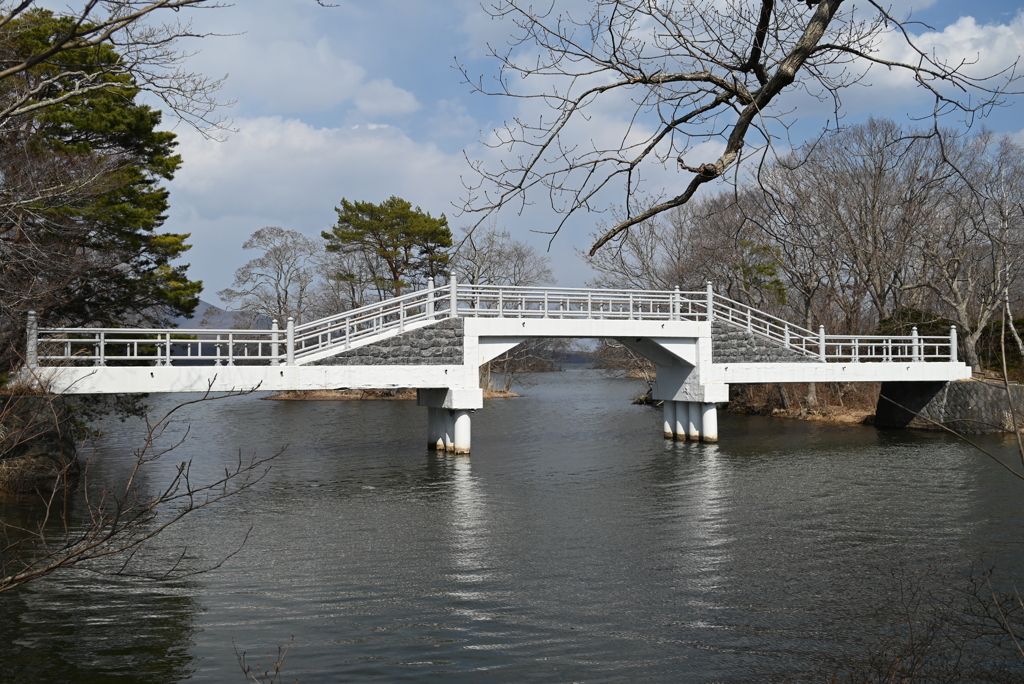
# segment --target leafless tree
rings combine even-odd
[[[5,130],[19,119],[87,92],[112,87],[112,76],[131,76],[139,88],[159,98],[165,107],[184,121],[209,134],[221,127],[225,121],[216,114],[222,105],[215,97],[223,80],[189,71],[184,65],[190,54],[178,48],[181,40],[201,37],[183,17],[182,10],[223,7],[222,3],[212,0],[80,0],[77,7],[69,5],[61,15],[67,17],[66,32],[54,37],[52,43],[31,54],[8,54],[0,66],[0,130]],[[0,46],[18,44],[18,37],[42,18],[37,0],[6,0],[0,3]],[[98,69],[76,68],[61,61],[61,54],[103,46],[114,46],[121,58],[115,62],[105,63]],[[36,66],[58,66],[47,71],[45,79],[24,79]],[[11,84],[22,81],[25,87],[16,87]]]
[[[533,338],[525,341],[481,367],[482,384],[487,389],[500,389],[505,392],[510,392],[515,384],[523,387],[535,384],[529,377],[528,373],[558,370],[556,359],[557,355],[569,351],[572,347],[572,341],[558,338]],[[494,378],[500,378],[501,388],[494,388]]]
[[[948,136],[942,140],[941,155],[946,164],[954,170],[944,188],[943,211],[939,212],[924,226],[917,242],[924,257],[924,274],[916,286],[929,292],[936,301],[936,308],[957,324],[960,330],[966,363],[980,369],[977,345],[985,329],[1008,303],[1008,292],[1018,287],[1024,274],[1024,149],[1007,138],[985,133],[972,138]]]
[[[914,298],[923,267],[919,237],[939,210],[943,185],[951,172],[936,153],[935,139],[915,137],[890,120],[871,119],[868,123],[835,132],[768,165],[761,178],[762,195],[747,193],[746,199],[767,205],[755,211],[763,235],[773,249],[779,245],[779,266],[788,272],[801,295],[806,318],[812,308],[807,298],[813,292],[826,295],[840,311],[840,323],[852,332],[864,332],[899,310],[919,304]],[[820,280],[827,280],[828,290],[821,289]]]
[[[550,258],[523,241],[514,239],[507,230],[500,229],[493,223],[471,231],[467,230],[453,257],[453,267],[460,282],[483,285],[529,286],[554,283],[555,279],[550,267]]]
[[[911,311],[954,322],[960,328],[966,362],[977,369],[980,365],[976,347],[985,329],[1003,305],[1006,293],[1018,289],[1024,267],[1024,200],[1020,190],[1024,176],[1024,150],[1009,140],[984,133],[972,136],[904,128],[891,121],[874,119],[827,136],[765,167],[758,185],[738,196],[743,215],[758,226],[758,238],[775,260],[794,302],[792,309],[806,321],[829,323],[853,333],[872,333],[880,323]]]
[[[261,250],[262,254],[236,270],[233,287],[218,291],[218,296],[226,302],[237,303],[236,309],[244,313],[248,326],[261,317],[277,320],[283,325],[289,316],[301,323],[311,304],[312,289],[317,273],[315,269],[316,262],[324,248],[323,243],[307,237],[296,231],[275,227],[265,227],[254,232],[243,245],[243,249]]]
[[[158,461],[166,461],[188,434],[173,439],[167,431],[176,415],[187,406],[225,398],[208,395],[182,403],[149,425],[147,434],[135,455],[134,465],[119,486],[112,488],[91,481],[87,464],[77,482],[69,476],[73,457],[51,487],[36,493],[42,503],[32,520],[18,521],[0,517],[0,594],[54,572],[73,568],[118,575],[166,579],[190,575],[220,566],[234,551],[203,569],[187,559],[186,548],[174,553],[169,561],[155,566],[142,562],[140,552],[153,548],[162,533],[194,513],[252,487],[268,472],[271,457],[239,457],[236,463],[211,480],[199,481],[193,476],[190,462],[179,463],[166,481],[154,489],[146,483]],[[10,433],[0,436],[0,446],[19,441],[20,434]],[[56,430],[71,430],[69,420],[50,421]],[[70,505],[71,496],[81,498],[85,514]],[[34,400],[51,403],[60,401],[60,397],[33,396]],[[247,392],[236,392],[224,396],[235,396]]]
[[[608,206],[607,189],[623,192],[626,214],[595,237],[590,255],[629,228],[690,201],[701,185],[723,177],[751,150],[771,144],[779,122],[783,131],[795,120],[794,101],[802,92],[833,103],[837,116],[841,110],[841,91],[860,82],[872,64],[903,72],[934,98],[933,113],[982,114],[1016,85],[1015,64],[996,74],[977,75],[972,64],[955,58],[947,62],[915,44],[906,21],[888,11],[888,4],[872,0],[856,4],[835,0],[679,0],[659,3],[646,0],[597,0],[568,10],[562,2],[537,6],[514,0],[498,0],[488,9],[494,18],[510,21],[514,32],[509,49],[491,49],[501,68],[493,87],[462,71],[477,92],[514,98],[542,111],[519,116],[484,142],[506,153],[496,169],[473,161],[478,180],[468,185],[463,210],[487,217],[508,204],[521,208],[546,193],[554,210],[564,215],[555,232],[575,213]],[[634,211],[633,198],[643,187],[643,178],[657,175],[670,163],[689,176],[674,195],[669,193]],[[878,52],[879,41],[890,33],[905,40],[913,57],[905,62],[885,60]],[[587,128],[592,115],[609,106],[624,114],[625,124],[609,132]],[[714,160],[691,159],[694,148],[705,141],[719,141],[725,148]]]
[[[312,319],[324,317],[379,301],[382,295],[373,284],[378,281],[373,274],[381,272],[369,260],[373,256],[363,252],[328,251],[321,245],[321,251],[313,261],[313,268],[316,278],[310,294],[310,304],[306,315]]]
[[[667,290],[677,286],[684,290],[703,290],[708,281],[712,281],[718,291],[734,299],[770,310],[783,295],[781,282],[775,276],[775,260],[755,238],[756,224],[750,221],[730,195],[720,195],[704,198],[649,219],[628,232],[611,248],[592,255],[580,254],[599,275],[587,284],[596,287],[651,289]],[[613,220],[619,221],[623,212],[613,209]],[[599,225],[597,235],[605,229]]]

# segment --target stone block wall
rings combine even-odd
[[[816,359],[786,348],[759,335],[721,321],[712,321],[712,362],[718,364],[732,363],[803,362],[820,362]]]
[[[876,411],[875,426],[882,428],[915,428],[933,430],[943,429],[929,421],[934,421],[958,432],[978,434],[1008,431],[1012,429],[1010,401],[1004,386],[996,383],[972,380],[949,382],[883,382]],[[1024,421],[1024,388],[1011,384],[1010,392],[1019,421]]]
[[[464,360],[464,347],[463,320],[459,318],[446,318],[433,325],[406,332],[385,340],[340,353],[336,356],[320,360],[310,365],[462,365]]]

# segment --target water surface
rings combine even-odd
[[[473,416],[473,456],[456,458],[426,452],[426,410],[405,402],[272,402],[251,396],[198,405],[182,413],[191,426],[187,441],[148,477],[157,487],[174,462],[192,459],[197,476],[210,476],[242,455],[286,449],[257,488],[189,519],[163,542],[188,544],[195,563],[216,562],[251,531],[243,551],[219,569],[183,582],[157,584],[77,573],[53,576],[0,599],[0,629],[7,681],[242,682],[231,640],[266,666],[266,653],[296,637],[285,668],[288,682],[380,681],[497,682],[743,681],[813,667],[820,655],[858,648],[886,628],[892,568],[962,567],[981,556],[1010,577],[1023,575],[1024,489],[981,454],[946,435],[720,414],[721,444],[666,443],[661,437],[661,411],[629,404],[641,385],[588,372],[547,373],[519,399],[490,401]],[[112,422],[90,465],[92,477],[118,481],[141,435],[139,424]],[[995,436],[984,444],[1012,458],[1012,445]],[[153,397],[156,410],[190,397]]]

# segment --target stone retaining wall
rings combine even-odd
[[[971,380],[949,382],[883,382],[876,412],[875,425],[881,428],[901,428],[905,427],[934,430],[943,429],[929,421],[934,421],[958,432],[980,434],[1012,430],[1010,405],[1005,386],[996,383]],[[1011,393],[1019,421],[1024,421],[1024,388],[1011,384]]]
[[[436,324],[398,335],[379,342],[341,353],[336,356],[320,360],[309,365],[462,365],[464,360],[464,349],[463,320],[459,318],[446,318]]]
[[[815,358],[806,356],[798,352],[788,349],[761,336],[730,324],[719,321],[712,322],[712,361],[717,364],[732,363],[803,362],[820,362]]]

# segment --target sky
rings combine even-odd
[[[217,305],[216,292],[232,284],[234,271],[255,256],[240,247],[253,231],[276,225],[315,237],[334,224],[340,199],[380,202],[395,194],[435,216],[445,213],[454,231],[474,220],[458,214],[464,179],[473,177],[466,158],[498,162],[497,154],[480,143],[506,120],[537,115],[534,104],[472,93],[455,63],[486,79],[495,76],[498,66],[487,54],[487,45],[504,45],[510,33],[509,23],[489,18],[476,0],[333,0],[334,7],[321,7],[313,0],[237,0],[233,6],[192,13],[195,30],[218,34],[182,46],[194,53],[188,66],[211,77],[227,76],[220,97],[235,104],[222,113],[231,119],[231,131],[218,143],[169,118],[165,121],[178,135],[183,167],[169,184],[171,208],[163,230],[191,234],[190,276],[204,282],[203,300]],[[1024,50],[1024,18],[1017,3],[998,0],[975,2],[893,0],[893,11],[924,23],[910,27],[923,45],[939,54],[979,61],[978,67],[1012,63]],[[590,247],[589,237],[608,213],[581,214],[553,239],[547,234],[561,217],[540,201],[521,214],[507,210],[496,217],[497,224],[549,254],[559,286],[581,287],[592,274],[576,251]],[[844,95],[845,123],[854,123],[873,114],[907,122],[910,113],[928,112],[928,100],[898,74],[874,68],[863,84]],[[580,142],[621,130],[629,111],[610,105],[596,110],[589,125],[576,131]],[[811,98],[793,99],[800,115],[794,143],[820,126],[830,112]],[[993,130],[1024,138],[1020,104],[995,111],[983,124]],[[653,192],[676,192],[685,179],[671,168],[648,179]],[[721,148],[709,143],[695,155],[709,162]],[[880,49],[896,57],[903,47],[887,38]],[[617,195],[598,208],[607,209],[622,197]]]

